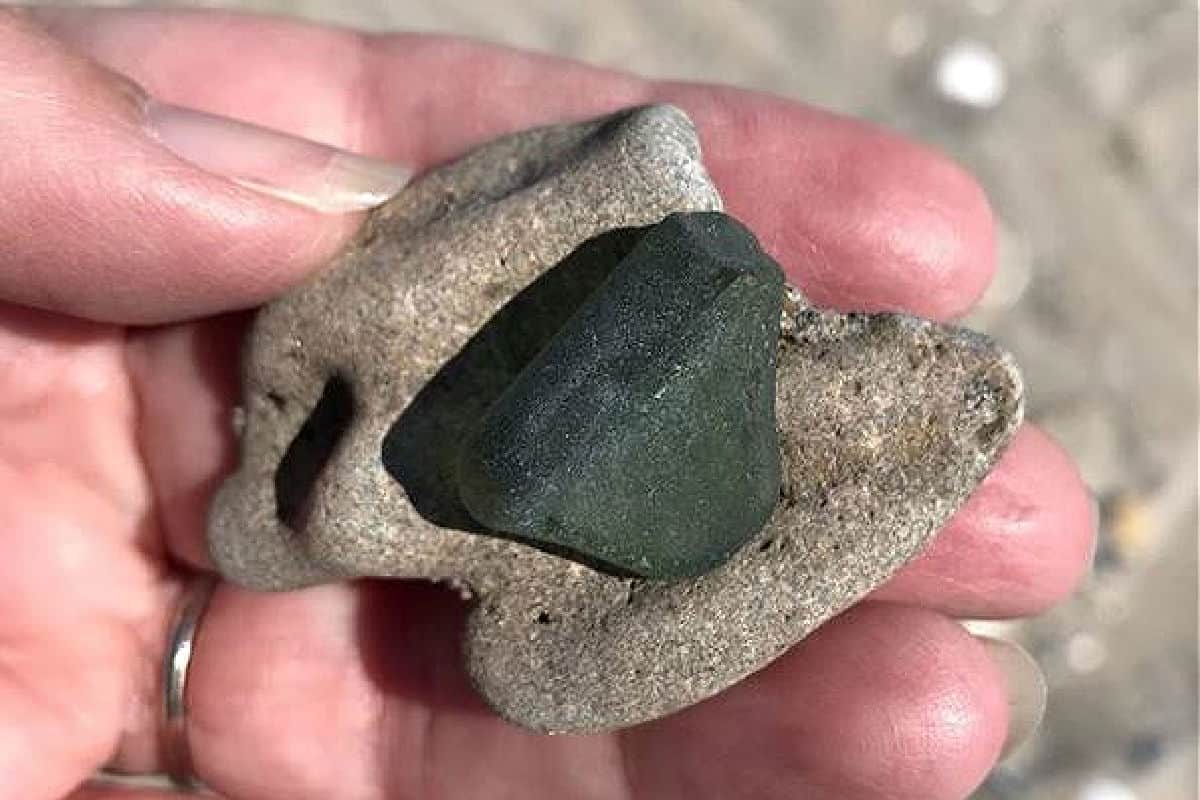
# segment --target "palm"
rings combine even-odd
[[[126,367],[123,330],[10,306],[0,308],[0,380],[4,388],[0,460],[1,529],[5,530],[5,558],[0,569],[5,590],[0,599],[0,706],[29,721],[33,731],[24,747],[6,755],[5,769],[0,770],[0,795],[8,778],[18,787],[25,772],[43,762],[81,773],[114,749],[121,729],[130,721],[126,687],[132,678],[153,681],[152,665],[144,661],[148,645],[157,637],[171,581],[164,567],[163,546],[135,432],[137,401]],[[62,776],[42,775],[45,786],[61,785]]]
[[[1003,688],[980,646],[948,618],[1034,612],[1064,593],[1077,577],[1089,537],[1084,500],[1070,466],[1044,436],[1026,429],[991,478],[932,549],[868,603],[834,621],[767,670],[696,709],[618,735],[546,738],[502,724],[474,697],[458,665],[455,634],[462,604],[433,587],[389,582],[333,586],[280,595],[257,595],[222,586],[203,623],[190,688],[190,738],[200,776],[238,799],[544,797],[956,797],[968,790],[992,764],[1004,734]],[[156,744],[158,669],[167,623],[187,570],[206,569],[202,524],[209,495],[234,458],[229,420],[236,393],[236,355],[244,318],[227,316],[154,328],[124,328],[10,306],[0,309],[0,531],[4,539],[0,601],[0,720],[20,719],[14,739],[0,726],[0,797],[9,781],[27,796],[54,796],[106,761],[133,772],[161,766]],[[663,86],[490,49],[402,38],[371,44],[347,34],[221,17],[174,18],[169,28],[119,16],[61,29],[168,100],[208,108],[422,164],[440,161],[487,134],[654,97],[678,101],[699,118],[714,175],[733,213],[745,218],[815,299],[840,306],[901,307],[935,317],[962,312],[987,278],[991,244],[986,210],[973,186],[935,157],[862,127],[782,102],[703,87]],[[274,264],[273,280],[248,280],[226,299],[162,306],[166,319],[252,303],[300,276],[303,256],[332,247],[345,223],[275,209],[278,229],[241,249]],[[479,81],[504,79],[512,100],[464,120],[453,98],[471,99]],[[220,241],[189,265],[204,286],[237,280],[215,270],[230,250]],[[265,102],[253,83],[218,80],[226,68],[292,92],[284,101]],[[431,105],[420,75],[434,75],[442,103]],[[776,164],[748,168],[762,152],[775,153]],[[300,241],[281,265],[278,241]],[[870,168],[845,178],[865,154]],[[361,98],[368,97],[379,113],[363,114]],[[337,57],[311,60],[314,49]]]

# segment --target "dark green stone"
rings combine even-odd
[[[613,571],[655,578],[698,576],[723,562],[762,527],[777,503],[780,473],[775,420],[775,370],[784,282],[781,270],[740,223],[721,213],[676,214],[649,228],[634,248],[497,400],[465,442],[460,457],[460,493],[468,512],[483,526]]]

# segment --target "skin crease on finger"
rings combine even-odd
[[[867,606],[833,623],[750,683],[669,721],[626,735],[623,753],[612,739],[543,739],[504,726],[473,699],[451,657],[461,608],[428,587],[371,584],[265,597],[223,589],[202,631],[192,690],[200,771],[235,797],[257,800],[291,787],[289,797],[404,797],[412,786],[450,791],[454,773],[470,768],[511,789],[541,780],[578,796],[623,797],[628,777],[655,790],[686,786],[738,742],[721,737],[744,702],[755,726],[774,730],[772,761],[754,762],[755,748],[745,753],[744,779],[779,774],[780,790],[804,785],[836,797],[904,796],[959,797],[967,783],[979,780],[998,750],[1005,722],[998,677],[963,632],[933,611]],[[699,118],[715,175],[735,212],[748,220],[813,297],[841,307],[907,308],[938,318],[964,311],[990,274],[991,227],[981,192],[956,167],[916,147],[856,123],[757,95],[685,86],[650,88],[632,79],[548,59],[445,40],[374,39],[269,21],[121,13],[83,15],[59,28],[165,98],[316,135],[289,114],[325,121],[327,139],[428,165],[500,131],[666,93]],[[1081,495],[1077,478],[1052,443],[1027,430],[993,477],[994,491],[947,530],[961,541],[924,565],[928,575],[888,599],[985,604],[1003,588],[1026,592],[1026,608],[1061,594],[1078,573],[1087,538],[1078,511],[1041,511]],[[138,396],[140,451],[153,475],[161,521],[197,555],[205,496],[231,459],[228,424],[238,328],[224,320],[137,332],[127,351]],[[252,305],[266,289],[298,280],[310,266],[299,253],[263,283],[205,237],[188,241],[188,230],[155,229],[146,235],[174,236],[175,302],[190,313],[211,310],[215,279],[225,308]],[[143,678],[122,752],[125,765],[150,766],[156,690]],[[256,224],[280,226],[258,242],[263,247],[299,225],[273,209]],[[504,87],[511,104],[478,94],[481,75]],[[676,751],[693,775],[652,771]],[[782,165],[762,173],[749,168],[765,153],[781,153]],[[46,419],[73,431],[72,417],[87,418],[87,406]],[[974,591],[972,570],[986,555],[985,592]],[[295,779],[296,787],[272,786],[272,766]],[[145,613],[158,622],[169,611],[162,594],[146,591],[163,606]],[[261,76],[261,84],[219,79],[237,73]],[[339,788],[319,772],[337,763]],[[101,286],[120,279],[99,265]],[[463,107],[479,110],[477,120],[461,121]],[[434,91],[459,99],[439,106]],[[885,774],[899,762],[904,768],[894,781]],[[565,783],[584,773],[596,784]],[[845,748],[820,749],[847,735]],[[145,566],[127,555],[114,563]],[[142,644],[148,664],[159,654]]]

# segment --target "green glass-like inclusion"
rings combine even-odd
[[[460,450],[460,496],[473,518],[486,527],[614,571],[661,579],[695,576],[718,566],[761,529],[777,502],[780,476],[775,419],[775,365],[784,282],[781,270],[740,223],[719,212],[674,214],[647,230],[643,238],[488,411]]]

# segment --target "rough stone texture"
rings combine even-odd
[[[514,381],[463,445],[459,493],[473,517],[490,530],[509,532],[533,544],[550,544],[606,570],[659,579],[701,575],[724,561],[764,526],[779,497],[779,462],[775,418],[775,361],[784,291],[783,272],[739,222],[721,213],[674,214],[646,231],[633,250]]]
[[[656,222],[671,211],[713,209],[720,204],[699,163],[694,133],[680,111],[653,107],[593,123],[540,130],[505,139],[425,178],[373,216],[356,243],[319,279],[264,310],[249,341],[244,373],[246,415],[241,466],[215,500],[209,535],[213,556],[225,577],[253,587],[282,589],[355,575],[451,579],[470,588],[477,597],[464,642],[468,671],[486,699],[503,717],[546,732],[613,728],[651,719],[709,696],[764,665],[826,619],[854,602],[920,550],[985,475],[1021,419],[1021,385],[1010,358],[981,336],[900,316],[851,316],[813,311],[796,298],[784,317],[775,388],[783,483],[769,524],[727,563],[699,578],[670,582],[623,578],[481,531],[455,492],[455,457],[461,438],[638,240],[629,227]]]

